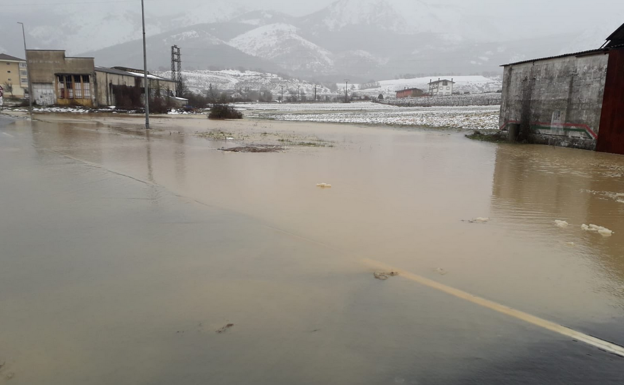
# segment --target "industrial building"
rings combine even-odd
[[[115,67],[111,68],[99,67],[95,67],[97,98],[99,106],[117,106],[116,92],[120,86],[140,87],[142,95],[144,93],[143,85],[144,81],[144,72],[140,70],[123,67]],[[150,94],[154,95],[160,91],[160,96],[169,98],[178,104],[179,98],[175,98],[177,82],[154,75],[148,73],[148,78],[150,90]]]
[[[624,24],[607,39],[603,47],[593,50],[539,59],[530,60],[504,65],[503,93],[500,120],[500,127],[509,131],[511,139],[530,142],[624,154],[624,79]]]
[[[0,84],[4,89],[5,97],[10,97],[23,98],[26,96],[28,88],[28,73],[26,67],[26,61],[6,54],[0,54]]]
[[[136,87],[142,98],[145,93],[143,71],[120,67],[110,68],[96,67],[94,58],[84,57],[67,57],[64,50],[27,50],[27,57],[33,90],[34,101],[39,105],[75,105],[87,107],[95,107],[116,105],[116,92],[119,86]],[[160,92],[160,96],[169,98],[177,104],[184,100],[174,97],[177,83],[171,80],[156,76],[148,73],[148,78],[151,96]]]
[[[424,91],[420,89],[416,88],[405,88],[405,89],[397,91],[396,92],[396,98],[398,99],[402,98],[419,97],[424,96]]]

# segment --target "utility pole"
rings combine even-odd
[[[317,86],[315,83],[314,90],[314,100],[316,103],[317,99]]]
[[[28,57],[26,40],[24,23],[19,22],[17,23],[22,25],[23,39],[25,53],[26,67],[28,83],[29,99],[29,111],[31,122],[33,118],[33,95],[31,77],[29,64]]]
[[[301,101],[300,96],[300,87],[298,84],[297,91],[297,101],[299,102]]]
[[[176,97],[182,97],[182,87],[183,89],[182,80],[182,69],[181,52],[180,48],[176,45],[171,47],[171,78],[176,84]]]
[[[282,85],[280,86],[281,90],[281,100],[280,100],[282,104],[284,101],[284,86]]]
[[[149,85],[147,67],[147,61],[146,40],[145,23],[144,0],[141,0],[142,16],[142,22],[143,44],[143,48],[144,70],[144,79],[145,101],[145,128],[149,130],[150,129],[149,122],[149,98],[150,94],[149,89]]]
[[[348,84],[349,80],[347,78],[345,81],[345,103],[348,103]]]

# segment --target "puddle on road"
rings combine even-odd
[[[215,383],[225,383],[234,369],[251,378],[269,367],[282,368],[287,361],[290,374],[257,383],[275,383],[305,379],[317,383],[382,383],[370,371],[371,361],[398,368],[397,377],[412,378],[407,368],[415,362],[436,367],[434,360],[457,348],[457,357],[501,344],[519,345],[507,321],[395,277],[381,285],[358,261],[370,258],[480,296],[611,341],[623,343],[624,326],[612,320],[624,317],[624,205],[609,197],[624,193],[624,157],[543,146],[515,146],[472,142],[457,134],[347,126],[258,122],[255,132],[286,132],[331,142],[335,147],[299,148],[283,152],[262,154],[223,154],[223,143],[196,136],[197,131],[239,132],[249,127],[249,122],[211,122],[204,119],[154,119],[155,132],[145,135],[64,123],[37,123],[31,132],[22,122],[21,135],[28,134],[38,160],[51,170],[38,184],[58,206],[79,205],[84,212],[26,212],[18,223],[36,227],[13,240],[12,256],[21,255],[23,248],[52,258],[39,264],[11,262],[26,277],[20,288],[31,286],[51,293],[40,298],[11,290],[10,307],[37,317],[65,320],[66,324],[51,322],[48,332],[34,333],[48,347],[59,343],[52,335],[70,336],[65,353],[85,339],[112,355],[124,341],[151,361],[162,365],[170,350],[180,354],[170,371],[179,373],[211,363]],[[26,369],[24,360],[37,363],[38,369],[54,367],[54,360],[34,348],[38,340],[28,337],[28,356],[8,357],[18,380]],[[75,274],[62,262],[108,248],[117,253],[109,262],[87,258]],[[82,166],[66,159],[58,165],[57,154],[63,154],[104,167],[64,178],[63,169]],[[106,175],[106,169],[148,182],[127,201],[125,189],[134,189],[135,181]],[[615,232],[608,238],[582,230],[583,223],[599,225]],[[117,244],[108,245],[89,232],[89,226],[110,232]],[[150,378],[149,367],[132,355],[122,357],[146,371],[136,373],[137,378]],[[212,224],[194,202],[227,211],[212,214]],[[323,368],[329,377],[308,372],[310,361]],[[73,358],[88,368],[100,372],[89,357]],[[44,236],[46,227],[54,224],[61,240]],[[237,326],[215,340],[215,331],[231,323]],[[41,324],[31,320],[19,327],[28,333]],[[78,327],[63,315],[75,314],[85,325]],[[333,189],[314,188],[321,181],[331,181]],[[112,117],[108,123],[124,127],[124,119]],[[373,376],[366,380],[354,381],[357,372]],[[237,367],[227,365],[227,357],[236,357]],[[205,332],[194,327],[199,323],[212,326]],[[261,232],[245,221],[263,224]],[[165,198],[170,191],[184,198]],[[333,364],[327,352],[341,358]],[[119,383],[132,383],[131,379],[114,378]],[[25,152],[0,152],[5,157]],[[119,319],[119,314],[132,317],[135,321]],[[107,333],[117,338],[105,343]],[[80,272],[93,280],[80,279]],[[111,291],[102,296],[102,286]],[[92,302],[102,301],[95,310]],[[263,356],[256,352],[272,350]]]

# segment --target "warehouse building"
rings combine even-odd
[[[503,91],[500,121],[501,128],[509,131],[511,139],[530,142],[624,154],[624,71],[624,24],[609,37],[603,47],[594,50],[520,62],[504,65]]]
[[[144,71],[120,67],[111,68],[96,67],[94,58],[86,57],[67,57],[64,50],[27,50],[27,57],[33,90],[34,100],[37,105],[46,106],[50,105],[96,107],[117,105],[116,95],[120,95],[120,88],[131,89],[140,99],[144,99]],[[163,98],[170,98],[176,105],[185,104],[183,99],[174,98],[177,83],[171,80],[153,75],[148,73],[150,93],[153,96],[159,93]]]
[[[99,106],[116,106],[119,104],[117,98],[123,91],[125,87],[137,87],[140,91],[141,96],[145,92],[143,87],[144,81],[144,72],[141,70],[119,67],[108,68],[102,67],[96,67],[95,69],[97,88],[97,98]],[[176,104],[180,104],[180,98],[175,98],[177,82],[148,73],[148,78],[150,90],[150,94],[153,96],[159,92],[160,96],[168,98]]]

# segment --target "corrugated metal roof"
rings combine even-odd
[[[25,62],[25,60],[15,57],[5,54],[0,54],[0,61],[16,61]]]
[[[136,73],[125,71],[118,69],[114,68],[98,67],[96,65],[95,70],[96,72],[100,72],[119,75],[132,77],[139,78],[144,78],[144,73]],[[166,81],[173,82],[173,80],[160,77],[155,75],[149,74],[148,77],[153,80]]]

